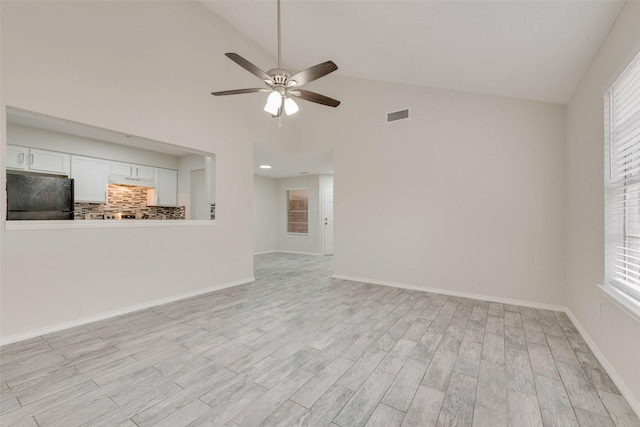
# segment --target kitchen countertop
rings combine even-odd
[[[9,231],[18,230],[69,229],[96,228],[132,228],[155,227],[184,227],[203,226],[207,227],[216,225],[216,220],[154,220],[150,219],[146,220],[126,219],[121,220],[52,220],[30,221],[5,221],[5,230]]]

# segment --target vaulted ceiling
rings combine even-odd
[[[515,1],[341,0],[281,0],[282,28],[282,62],[293,71],[301,70],[327,60],[333,60],[340,68],[331,74],[419,86],[424,86],[563,104],[567,103],[624,5],[624,1]],[[200,0],[204,5],[227,21],[272,55],[277,57],[277,0],[246,0],[240,1]],[[317,173],[332,173],[330,153],[308,153],[293,155],[257,146],[254,151],[255,174],[274,177],[295,176],[302,172]],[[276,67],[275,58],[273,63],[255,63],[265,70]],[[267,170],[257,168],[262,163],[272,164],[274,168]],[[249,73],[237,66],[237,73]]]
[[[282,0],[282,60],[289,68],[300,70],[330,59],[339,66],[338,75],[512,97],[566,104],[623,6],[623,1],[405,1]],[[202,0],[204,5],[230,23],[273,55],[277,54],[276,0],[244,1]],[[274,68],[276,64],[255,64],[265,68]]]

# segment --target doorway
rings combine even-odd
[[[210,219],[210,208],[206,196],[206,176],[205,169],[198,169],[190,171],[190,219],[195,220],[205,220]]]

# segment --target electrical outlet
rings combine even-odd
[[[411,259],[410,261],[409,259],[409,268],[413,270],[414,268],[415,270],[416,266],[415,260]]]

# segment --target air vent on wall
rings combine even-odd
[[[403,110],[402,110],[390,113],[387,114],[387,123],[399,120],[408,119],[409,117],[409,109],[405,109]]]

